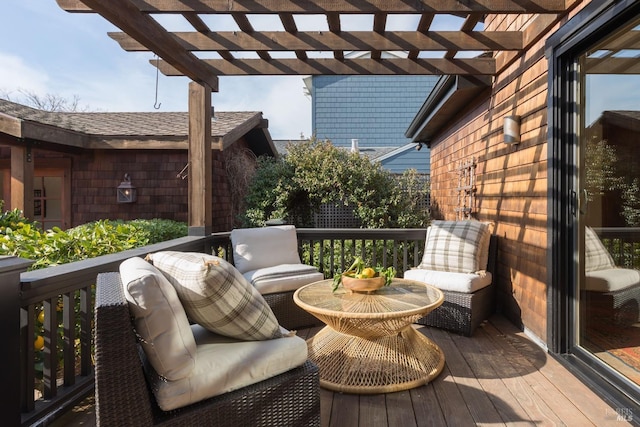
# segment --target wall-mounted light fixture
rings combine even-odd
[[[420,151],[422,148],[423,144],[422,142],[418,142],[418,143],[415,149],[418,151]]]
[[[521,117],[516,115],[510,116],[505,116],[503,126],[504,142],[508,144],[517,144],[521,142],[521,138],[520,127]]]
[[[117,203],[132,203],[136,201],[137,197],[137,191],[136,187],[131,184],[131,180],[129,174],[125,173],[123,180],[117,188]]]

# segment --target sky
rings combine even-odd
[[[4,0],[0,20],[0,95],[8,95],[13,102],[22,101],[20,90],[43,96],[48,93],[69,100],[78,97],[80,106],[90,111],[113,112],[146,111],[187,111],[188,85],[190,80],[185,77],[168,77],[160,73],[158,77],[158,110],[154,109],[156,102],[156,69],[148,61],[155,58],[151,52],[125,52],[106,32],[119,30],[100,16],[93,14],[73,14],[63,11],[54,0]],[[258,76],[254,77],[219,77],[219,91],[212,94],[212,103],[217,111],[261,111],[269,121],[270,133],[274,139],[309,137],[311,133],[311,100],[304,94],[302,77]]]
[[[188,78],[157,75],[156,69],[148,61],[155,59],[152,52],[126,52],[108,36],[107,31],[121,31],[97,14],[74,14],[63,11],[54,0],[2,0],[2,13],[0,17],[0,97],[6,97],[15,102],[24,101],[21,92],[33,93],[41,97],[50,95],[69,100],[77,98],[81,109],[103,112],[187,111]],[[216,111],[260,111],[269,122],[269,129],[273,139],[291,139],[311,137],[311,99],[304,94],[302,76],[253,76],[223,77],[219,79],[219,91],[212,94],[212,104]],[[170,31],[194,31],[182,17],[165,16],[157,19]],[[215,17],[207,16],[205,20],[210,27],[222,30],[235,29],[229,16]],[[372,28],[369,16],[354,16],[350,22],[343,22],[343,30]],[[309,16],[307,22],[296,21],[301,30],[327,29],[325,19]],[[418,21],[416,17],[392,17],[388,20],[387,29],[405,28],[407,18]],[[255,16],[250,19],[256,30],[260,30],[271,17]],[[458,29],[459,23],[443,22],[433,24],[432,29]]]

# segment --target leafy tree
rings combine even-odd
[[[636,227],[640,226],[640,178],[634,177],[629,184],[625,185],[621,196],[623,201],[622,208],[622,214],[628,227]]]
[[[630,227],[640,226],[640,197],[638,196],[640,188],[640,181],[637,176],[637,171],[629,167],[630,162],[620,162],[618,157],[624,158],[624,153],[619,156],[615,146],[608,143],[607,139],[603,139],[598,135],[592,135],[588,141],[585,152],[585,166],[586,170],[585,177],[585,187],[587,191],[589,201],[593,202],[596,197],[619,191],[620,203],[620,214],[624,220],[626,225]]]
[[[586,145],[585,157],[586,177],[586,182],[585,186],[591,201],[593,195],[603,194],[608,191],[619,189],[623,186],[623,179],[617,174],[616,167],[618,160],[616,150],[614,146],[608,144],[608,141],[600,139],[595,135]]]
[[[423,227],[429,222],[429,214],[421,202],[426,196],[428,188],[420,179],[415,170],[406,172],[399,179],[365,156],[336,147],[328,141],[310,140],[289,146],[287,155],[281,159],[259,158],[256,173],[248,191],[246,212],[242,220],[244,226],[258,226],[273,218],[283,218],[298,226],[313,227],[313,215],[323,203],[343,204],[354,208],[354,214],[361,222],[363,227],[373,228],[398,227]]]

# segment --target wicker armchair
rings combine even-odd
[[[430,326],[433,326],[451,331],[467,336],[472,336],[475,330],[480,324],[491,316],[496,311],[495,294],[495,285],[493,284],[472,293],[466,293],[442,290],[446,299],[441,306],[424,317],[418,320],[417,323]],[[491,236],[489,251],[489,260],[487,271],[495,277],[495,268],[497,248],[497,236]]]
[[[319,376],[317,366],[308,360],[304,365],[256,384],[202,401],[179,409],[165,412],[158,407],[143,372],[144,355],[137,342],[128,307],[118,273],[98,274],[97,282],[95,316],[95,387],[97,424],[107,426],[194,425],[221,426],[320,426]]]
[[[280,324],[287,329],[295,329],[322,325],[319,319],[297,306],[293,300],[293,294],[301,286],[324,279],[324,275],[315,267],[303,264],[300,259],[295,227],[291,225],[282,225],[278,226],[233,229],[230,238],[233,250],[233,264],[240,272],[262,295],[272,309]]]
[[[487,275],[493,283],[472,292],[461,292],[443,288],[437,284],[430,282],[428,274],[424,274],[419,267],[403,273],[405,278],[421,280],[427,282],[440,288],[444,294],[445,299],[442,305],[417,321],[418,324],[437,327],[467,336],[472,336],[477,327],[494,313],[496,308],[495,295],[495,269],[497,253],[497,236],[491,235],[488,242],[488,252],[486,268]],[[444,273],[438,276],[440,281],[450,282]]]

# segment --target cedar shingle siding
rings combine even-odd
[[[495,233],[499,238],[499,254],[497,258],[497,274],[498,300],[505,315],[517,324],[522,324],[543,340],[547,337],[547,99],[547,78],[548,62],[544,55],[544,37],[501,74],[497,75],[488,99],[478,99],[458,115],[448,128],[439,134],[431,143],[431,196],[434,218],[457,219],[459,175],[458,167],[465,161],[475,158],[477,162],[476,176],[477,194],[474,207],[475,217],[481,220],[497,222]],[[504,16],[489,15],[485,21],[486,29],[491,31],[520,30],[529,24],[532,15]],[[520,114],[522,142],[516,146],[503,143],[503,116]],[[558,27],[553,27],[548,34],[552,34]]]

